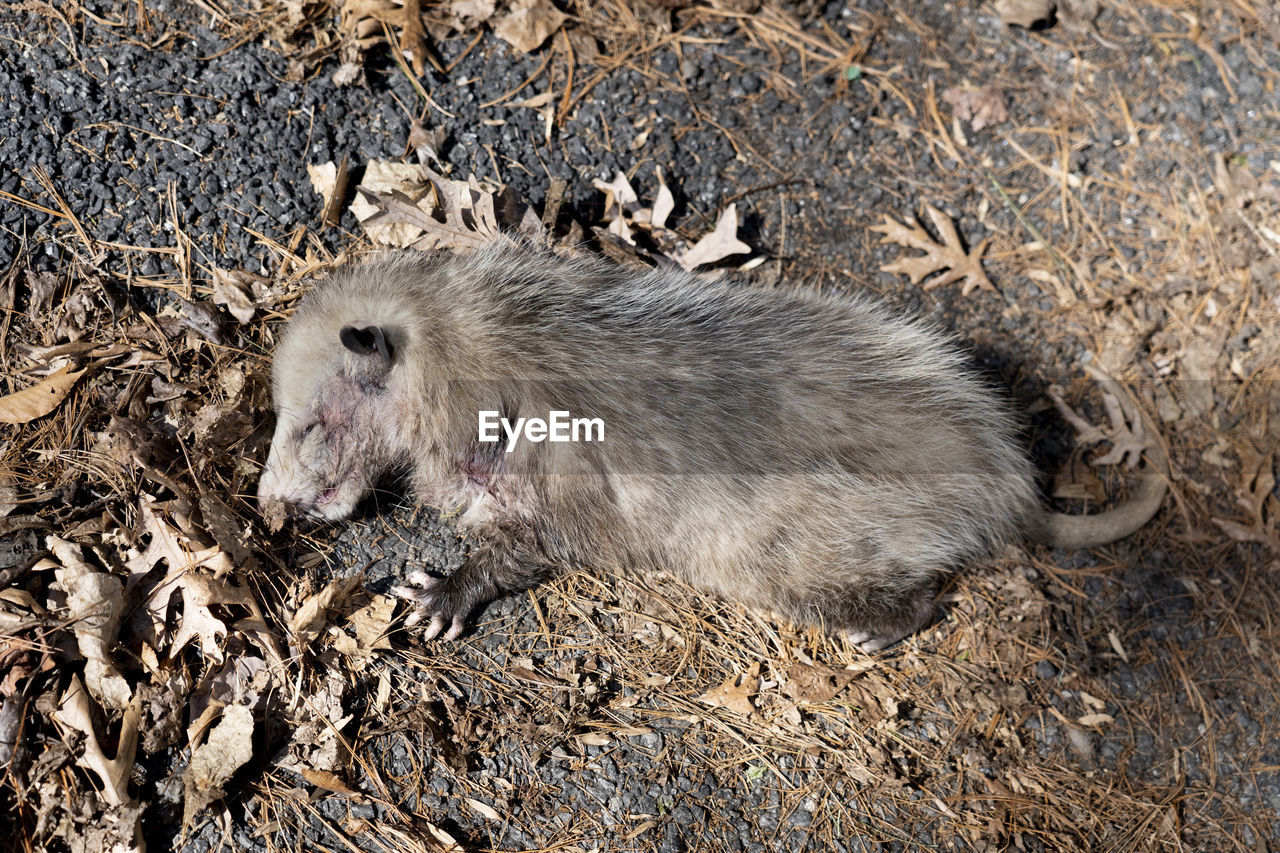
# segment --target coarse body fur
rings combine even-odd
[[[1014,423],[998,397],[966,368],[961,353],[935,331],[862,299],[700,280],[671,270],[638,271],[587,258],[570,259],[503,239],[467,256],[396,253],[332,274],[303,299],[287,328],[273,360],[277,431],[258,493],[264,502],[283,501],[318,519],[340,520],[388,473],[405,469],[419,498],[451,514],[473,541],[465,566],[445,579],[416,574],[412,594],[430,630],[456,636],[470,610],[508,590],[524,587],[561,566],[592,565],[621,570],[663,567],[706,589],[794,620],[845,632],[871,650],[892,643],[930,618],[938,573],[985,554],[1045,520]],[[491,409],[512,420],[560,410],[604,421],[603,442],[491,444],[477,441],[477,413]]]

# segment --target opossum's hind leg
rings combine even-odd
[[[874,652],[887,648],[929,624],[935,615],[935,582],[928,581],[907,590],[895,589],[858,589],[847,592],[843,597],[829,603],[823,609],[827,624],[866,652]]]
[[[474,610],[506,593],[530,587],[550,571],[550,567],[531,534],[526,532],[513,533],[501,527],[478,528],[474,533],[477,538],[462,566],[449,576],[438,579],[418,570],[407,575],[409,585],[394,588],[394,593],[412,603],[416,608],[406,621],[407,626],[429,618],[423,639],[432,639],[444,631],[443,639],[454,639],[461,634],[467,618]]]

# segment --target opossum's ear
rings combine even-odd
[[[370,355],[376,352],[387,366],[390,365],[393,352],[390,344],[382,328],[378,326],[357,327],[352,325],[346,325],[340,331],[340,339],[344,347],[354,353],[361,355]]]

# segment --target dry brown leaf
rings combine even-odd
[[[635,241],[633,233],[624,216],[618,216],[611,221],[606,228],[606,232],[612,234],[626,243],[634,245]]]
[[[473,176],[466,182],[446,179],[428,169],[427,173],[435,192],[437,209],[444,211],[445,223],[459,229],[469,229],[485,237],[495,236],[499,230],[494,208],[494,195],[481,188]]]
[[[421,0],[402,0],[402,24],[397,47],[405,58],[409,60],[415,74],[420,78],[426,70],[427,50],[427,37],[423,22],[421,10]]]
[[[237,605],[253,609],[255,604],[249,592],[193,568],[172,578],[182,592],[183,612],[169,649],[169,656],[171,660],[190,642],[198,640],[203,654],[216,661],[223,661],[221,641],[227,634],[227,625],[213,614],[211,606]],[[166,600],[171,586],[168,579],[160,587]]]
[[[322,164],[307,164],[306,168],[309,180],[313,189],[322,199],[322,209],[327,209],[334,196],[337,183],[338,166],[332,160]]]
[[[592,184],[605,194],[605,228],[594,228],[606,255],[621,264],[648,268],[655,262],[670,261],[690,271],[700,266],[716,262],[732,255],[750,252],[751,247],[737,239],[738,221],[736,207],[732,205],[722,212],[712,233],[705,235],[692,247],[677,233],[665,225],[675,206],[674,197],[658,169],[658,191],[652,207],[642,206],[636,192],[625,174],[619,171],[611,181],[595,180]],[[638,244],[636,237],[636,229],[645,233],[657,251],[646,245]]]
[[[982,269],[981,258],[991,238],[984,238],[971,252],[966,252],[956,229],[950,218],[932,204],[925,204],[925,210],[943,242],[939,244],[918,222],[911,226],[899,223],[885,215],[883,224],[870,226],[869,230],[885,235],[881,242],[891,242],[926,252],[924,256],[906,257],[881,267],[881,271],[906,274],[914,285],[929,276],[947,270],[923,285],[925,291],[958,281],[963,280],[962,295],[968,295],[975,289],[997,291]]]
[[[954,108],[957,117],[969,123],[974,132],[1008,121],[1009,116],[1005,103],[1005,92],[997,86],[985,86],[977,89],[972,88],[952,87],[943,92],[943,100]]]
[[[420,823],[419,825],[423,826],[440,853],[464,853],[463,847],[446,831],[429,823]]]
[[[472,178],[466,182],[446,179],[425,166],[371,161],[351,208],[370,237],[379,242],[422,250],[445,249],[474,249],[499,237],[502,229],[496,214],[494,194],[484,189]],[[443,214],[443,223],[436,215]]]
[[[139,510],[145,530],[152,536],[145,552],[135,553],[125,562],[131,574],[127,589],[135,585],[160,562],[166,563],[167,573],[148,598],[145,607],[150,616],[158,647],[169,622],[172,591],[176,588],[181,592],[183,612],[168,648],[171,660],[192,640],[199,640],[202,653],[217,661],[222,661],[221,639],[227,635],[227,626],[211,612],[210,606],[238,605],[257,611],[256,603],[248,591],[235,586],[222,578],[233,568],[225,552],[219,547],[195,548],[189,539],[158,516],[153,510],[154,498],[145,494],[139,502]]]
[[[335,670],[330,672],[321,686],[307,697],[305,708],[308,713],[314,715],[293,730],[287,752],[277,763],[278,768],[300,773],[305,768],[326,771],[334,771],[347,766],[345,740],[340,734],[354,717],[343,712],[349,687],[342,672]]]
[[[665,228],[667,220],[674,210],[675,204],[673,195],[663,178],[662,171],[659,167],[656,171],[659,184],[658,195],[654,201],[650,219],[651,225],[656,228]]]
[[[497,4],[496,0],[450,0],[447,7],[455,29],[461,30],[471,28],[490,19],[496,11]]]
[[[1263,183],[1251,172],[1247,164],[1230,160],[1222,153],[1215,153],[1214,158],[1214,183],[1216,188],[1233,207],[1244,208],[1257,199],[1268,199],[1280,201],[1280,184],[1274,180]]]
[[[698,697],[698,701],[713,707],[722,707],[734,713],[748,717],[756,711],[750,697],[759,692],[760,676],[760,662],[755,662],[745,673],[730,676],[725,682]]]
[[[852,672],[836,669],[818,664],[811,665],[797,662],[788,667],[785,681],[781,689],[784,694],[798,703],[815,704],[826,702],[842,691],[856,675]]]
[[[880,678],[866,677],[850,681],[841,702],[847,702],[861,709],[861,714],[868,719],[878,719],[897,716],[902,697],[890,685]]]
[[[513,660],[513,665],[508,667],[507,672],[511,676],[521,680],[552,687],[562,687],[563,683],[556,679],[537,672],[533,660],[525,658],[518,658]]]
[[[131,574],[130,588],[141,576],[150,572],[158,562],[165,561],[170,576],[185,569],[201,567],[211,570],[215,577],[222,577],[231,571],[233,565],[223,552],[216,548],[192,550],[190,539],[157,515],[153,508],[157,501],[153,496],[143,494],[139,501],[139,514],[143,523],[144,532],[152,536],[147,548],[143,553],[132,553],[125,564]]]
[[[420,77],[425,71],[427,56],[426,49],[426,32],[422,20],[420,0],[402,0],[398,3],[387,0],[344,0],[340,12],[340,27],[342,34],[356,44],[359,50],[365,50],[386,40],[384,25],[392,27],[398,43],[392,49],[399,49],[409,61],[416,75]]]
[[[133,692],[129,684],[116,667],[111,653],[116,644],[124,608],[123,585],[119,579],[88,564],[84,559],[80,547],[51,534],[45,541],[61,565],[55,571],[56,585],[67,597],[68,622],[74,633],[79,650],[85,659],[84,677],[86,686],[93,697],[107,709],[121,710],[129,705]]]
[[[205,682],[207,697],[221,706],[239,704],[252,708],[260,708],[264,693],[279,689],[279,685],[273,680],[270,667],[264,659],[252,654],[240,654],[228,659],[220,671]]]
[[[299,772],[307,782],[328,791],[342,795],[356,802],[363,802],[364,796],[344,783],[335,773],[303,767]]]
[[[523,100],[511,103],[510,106],[514,108],[526,108],[539,109],[546,106],[555,100],[556,94],[554,90],[549,89],[539,94]]]
[[[248,544],[250,533],[245,523],[222,501],[210,492],[201,495],[198,502],[205,529],[224,550],[235,565],[243,567],[253,563],[255,558]],[[229,396],[233,399],[239,395]]]
[[[1242,524],[1236,521],[1216,517],[1212,520],[1233,540],[1241,542],[1255,542],[1265,545],[1280,554],[1280,501],[1272,494],[1276,484],[1275,467],[1275,451],[1260,452],[1250,443],[1240,450],[1241,472],[1240,485],[1233,490],[1236,500],[1246,513],[1248,524]]]
[[[1086,446],[1102,442],[1110,442],[1113,448],[1106,454],[1092,461],[1096,465],[1112,465],[1123,464],[1131,469],[1140,463],[1143,451],[1152,446],[1154,440],[1147,433],[1145,420],[1132,399],[1120,400],[1110,393],[1103,393],[1103,401],[1110,423],[1109,428],[1105,430],[1095,426],[1069,406],[1055,389],[1050,389],[1049,396],[1061,414],[1077,431],[1077,443]]]
[[[466,801],[476,813],[490,821],[501,823],[504,819],[502,815],[491,806],[476,799],[467,797]]]
[[[240,324],[251,323],[257,308],[247,286],[246,274],[238,271],[230,271],[215,267],[213,271],[213,299],[216,304],[224,306]]]
[[[78,380],[86,370],[72,371],[70,365],[65,365],[32,386],[0,398],[0,422],[12,424],[23,424],[47,415],[56,409],[66,397]]]
[[[995,10],[1005,24],[1030,28],[1041,22],[1047,22],[1052,18],[1056,5],[1055,0],[995,0]]]
[[[677,254],[674,259],[685,269],[691,271],[697,267],[718,261],[735,254],[750,253],[751,247],[737,239],[738,221],[736,205],[730,204],[721,214],[712,233],[705,235],[687,252]]]
[[[300,646],[307,646],[320,635],[330,622],[329,611],[334,608],[354,590],[360,586],[360,577],[356,575],[348,578],[338,578],[331,581],[319,592],[307,598],[289,620],[289,628]]]
[[[1083,33],[1094,31],[1094,22],[1100,11],[1100,0],[1058,0],[1056,12],[1056,19],[1066,28],[1074,32]]]
[[[48,312],[52,305],[52,302],[59,285],[58,278],[51,272],[32,272],[28,271],[25,277],[27,286],[30,292],[28,311],[33,315],[42,315]]]
[[[419,225],[407,222],[404,218],[391,218],[387,221],[372,219],[383,210],[378,199],[393,193],[399,193],[406,197],[410,207],[415,207],[426,193],[429,183],[426,168],[419,164],[398,163],[384,160],[371,160],[366,165],[365,171],[350,208],[368,236],[374,242],[403,248],[410,245],[422,235],[423,229]]]
[[[624,173],[618,170],[612,181],[608,182],[598,179],[593,180],[592,186],[606,194],[605,207],[605,219],[618,218],[622,216],[627,206],[638,203],[638,196]]]
[[[1213,410],[1214,404],[1214,381],[1224,373],[1218,368],[1223,358],[1227,337],[1227,328],[1222,322],[1214,324],[1199,324],[1182,340],[1178,358],[1179,377],[1182,381],[1177,386],[1181,393],[1183,406],[1189,418],[1197,418]]]
[[[567,17],[548,0],[512,0],[509,12],[493,23],[493,33],[522,52],[527,53],[537,49],[548,37],[562,26]]]
[[[140,710],[136,702],[129,705],[122,716],[115,757],[108,759],[100,744],[93,722],[93,714],[88,694],[78,675],[74,674],[53,718],[62,725],[85,734],[84,753],[76,764],[91,771],[99,778],[102,798],[112,805],[126,805],[134,802],[127,791],[136,751]]]
[[[475,249],[489,241],[486,236],[467,229],[440,222],[409,197],[395,190],[380,194],[374,194],[361,187],[356,190],[359,197],[376,210],[362,221],[372,238],[371,227],[394,229],[412,229],[403,233],[412,234],[403,244],[396,242],[392,244],[423,249]]]
[[[247,706],[231,705],[223,708],[221,720],[209,732],[206,741],[194,750],[189,766],[183,775],[184,789],[184,824],[189,825],[193,817],[224,794],[223,786],[253,755],[253,713]]]
[[[443,125],[429,131],[420,122],[415,122],[411,125],[408,142],[413,149],[420,164],[429,165],[439,171],[445,168],[441,160],[440,152],[447,137],[447,130]]]
[[[388,649],[392,647],[388,637],[397,599],[384,595],[374,595],[369,603],[351,613],[347,618],[347,625],[355,631],[359,657],[366,657],[380,649]]]
[[[1073,454],[1067,463],[1055,474],[1052,489],[1052,496],[1059,499],[1074,500],[1086,500],[1102,503],[1106,497],[1106,490],[1101,480],[1094,472],[1093,468],[1084,462],[1079,454]]]

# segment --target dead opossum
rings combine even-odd
[[[258,496],[265,507],[281,501],[316,519],[341,520],[388,473],[406,469],[418,498],[453,516],[472,541],[467,563],[445,579],[412,573],[417,617],[431,617],[426,635],[458,636],[468,612],[506,591],[527,587],[559,566],[594,565],[620,569],[664,567],[705,588],[804,623],[844,632],[867,649],[883,648],[929,620],[938,575],[1020,535],[1069,548],[1104,543],[1133,533],[1160,507],[1165,481],[1150,473],[1133,500],[1105,514],[1075,518],[1042,510],[1013,420],[997,396],[969,372],[960,353],[937,332],[860,299],[701,281],[672,270],[639,272],[584,258],[572,260],[502,239],[468,256],[397,253],[326,277],[301,301],[275,352],[273,388],[278,423]],[[603,440],[555,443],[508,437],[480,442],[483,412],[515,421],[561,412],[603,423]]]

